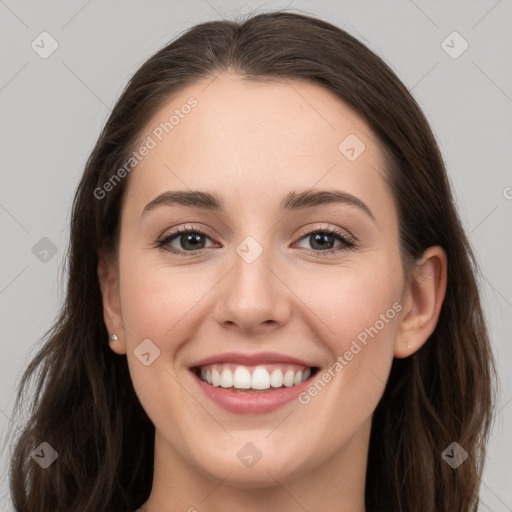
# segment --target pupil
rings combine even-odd
[[[202,248],[197,246],[199,245],[194,243],[194,240],[200,243],[199,239],[203,236],[202,235],[198,233],[189,233],[191,234],[182,235],[182,240],[181,238],[182,246],[187,249],[187,244],[191,243],[191,246],[188,248],[195,249]]]
[[[330,249],[333,241],[332,242],[333,235],[329,234],[325,234],[317,233],[313,235],[313,240],[312,247],[314,247],[316,243],[320,243],[320,249]],[[326,248],[326,244],[330,246]]]

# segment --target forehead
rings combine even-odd
[[[153,117],[141,133],[140,144],[147,143],[151,148],[138,164],[132,173],[127,193],[136,202],[149,201],[155,195],[166,189],[181,189],[222,190],[222,195],[249,196],[266,190],[275,192],[279,200],[292,189],[340,187],[355,195],[369,197],[369,185],[376,197],[386,193],[382,176],[384,172],[379,141],[360,116],[331,92],[317,84],[304,80],[262,81],[249,80],[230,73],[223,73],[215,78],[202,79],[186,87],[167,101]]]

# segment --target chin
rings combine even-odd
[[[279,447],[273,448],[271,457],[262,454],[260,460],[244,460],[244,455],[251,452],[251,448],[247,447],[245,452],[240,453],[240,459],[236,453],[213,454],[207,459],[198,460],[197,465],[203,472],[216,479],[223,480],[227,483],[237,488],[262,488],[276,485],[276,481],[283,483],[299,477],[309,472],[312,465],[306,457],[302,460],[298,461],[296,457],[287,457],[279,451]]]

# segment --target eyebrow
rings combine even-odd
[[[280,212],[286,212],[337,203],[347,204],[358,208],[366,213],[371,219],[376,220],[373,214],[368,206],[358,198],[348,193],[337,190],[322,190],[309,189],[301,191],[292,191],[284,197],[280,204]],[[193,208],[223,212],[225,211],[225,204],[221,197],[214,193],[189,190],[191,191],[167,191],[159,195],[145,206],[141,216],[143,216],[150,211],[158,208],[162,206],[168,206],[181,205]]]

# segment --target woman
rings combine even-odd
[[[106,124],[87,163],[73,203],[67,298],[44,346],[24,373],[17,399],[39,367],[34,413],[14,449],[10,479],[14,507],[21,511],[131,511],[148,512],[240,510],[403,511],[475,511],[492,414],[494,365],[476,280],[477,265],[455,209],[442,157],[424,115],[405,87],[381,59],[345,31],[313,17],[283,12],[256,15],[241,23],[225,21],[199,24],[156,53],[132,77]]]

